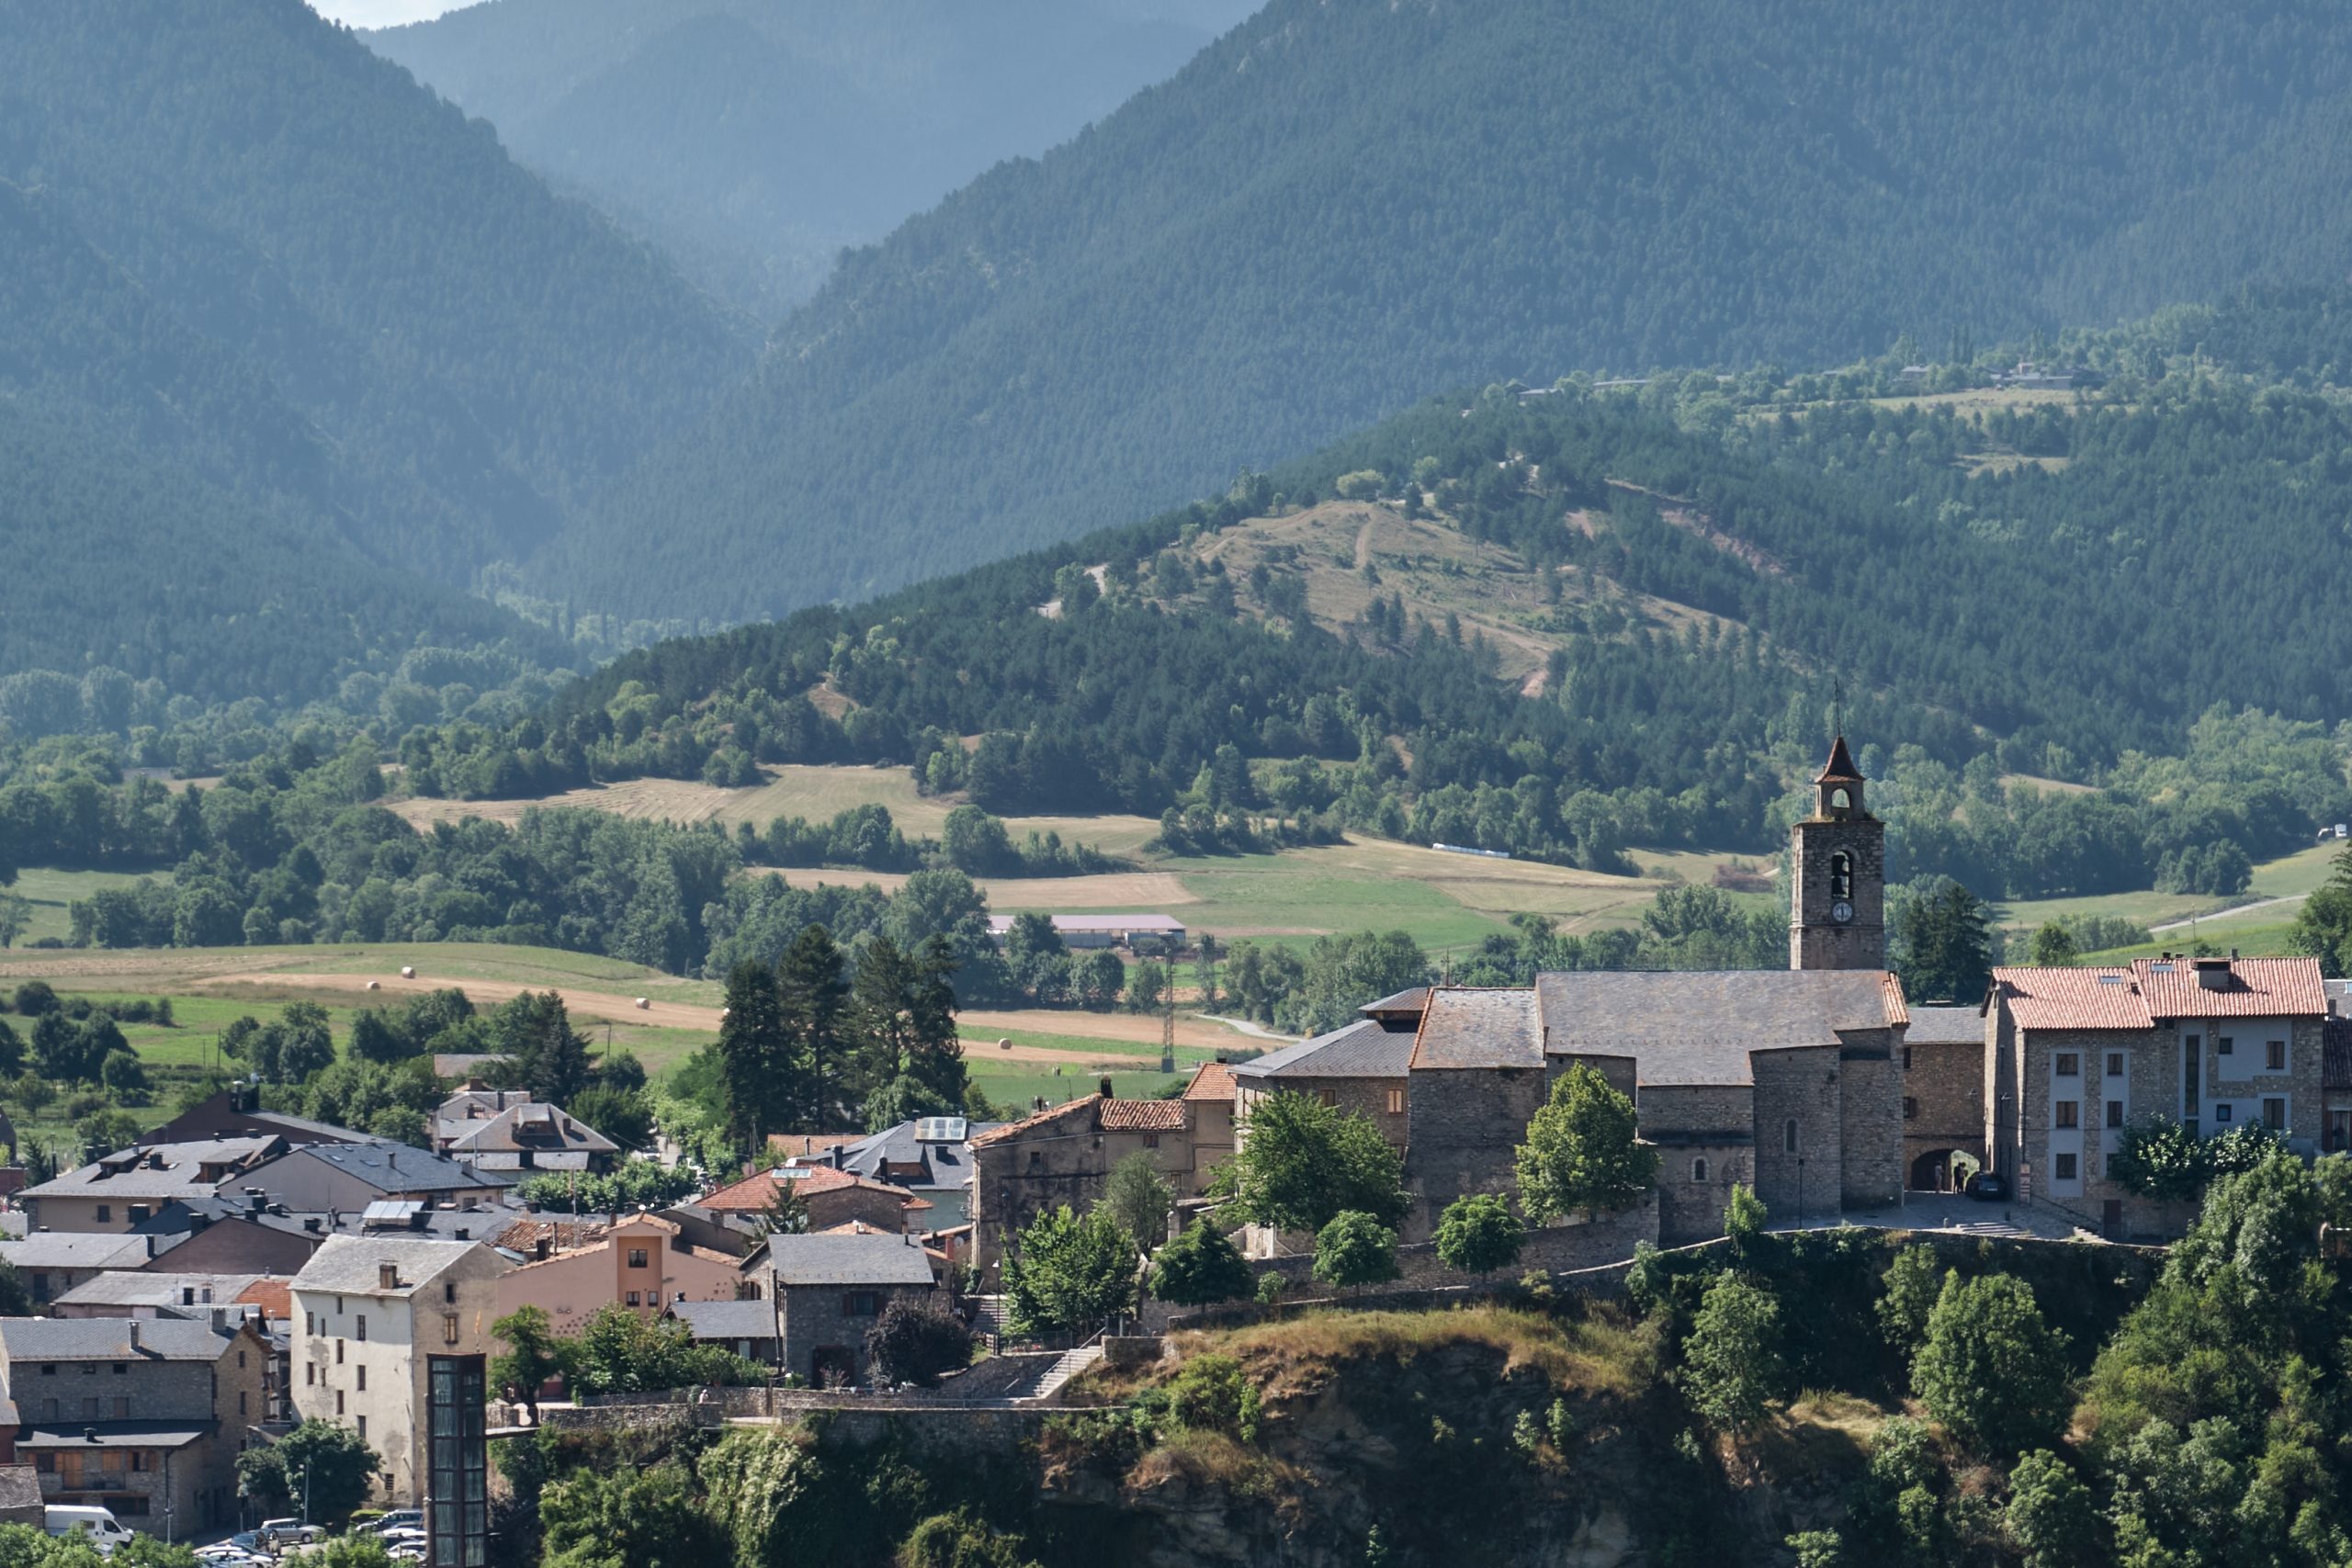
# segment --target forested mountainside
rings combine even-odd
[[[1178,73],[1044,159],[1002,165],[843,265],[816,299],[778,327],[759,371],[692,437],[651,460],[541,562],[545,579],[605,609],[752,617],[872,592],[1075,534],[1205,491],[1405,406],[1432,387],[1612,366],[1837,364],[1911,333],[1927,347],[2110,320],[2252,281],[2336,276],[2352,216],[2328,197],[2351,173],[2352,38],[2313,0],[2219,8],[2177,0],[2122,9],[2088,3],[1894,8],[1851,0],[1706,0],[1663,9],[1628,0],[1504,0],[1480,5],[1276,0]]]
[[[1250,0],[1005,0],[982,7],[944,0],[499,0],[367,35],[368,45],[475,116],[489,119],[515,157],[662,244],[695,280],[769,321],[814,294],[842,247],[871,243],[1004,157],[1037,154],[1114,109],[1137,88],[1162,78],[1253,8]]]
[[[17,597],[6,616],[6,668],[113,666],[198,698],[257,694],[292,703],[334,688],[341,655],[359,643],[401,649],[420,637],[526,635],[514,616],[451,600],[488,565],[533,549],[571,507],[652,444],[681,430],[742,361],[735,326],[650,250],[509,162],[492,137],[296,0],[230,6],[0,5],[0,386],[9,405],[15,458],[0,475],[12,557],[64,587],[38,625]],[[89,505],[76,499],[96,453],[128,446],[141,459]]]
[[[747,782],[760,761],[894,761],[995,809],[1302,813],[1391,832],[1608,864],[1623,842],[1771,845],[1784,787],[1817,757],[1832,702],[1903,783],[1917,815],[1897,818],[1898,872],[1949,870],[1984,892],[2047,893],[2177,878],[2181,886],[2233,892],[2246,856],[2280,852],[2350,807],[2340,739],[2352,625],[2331,611],[2352,589],[2340,521],[2352,508],[2352,414],[2337,395],[2272,379],[2344,365],[2349,289],[2260,292],[2065,345],[2095,366],[2098,391],[1962,391],[1894,398],[1900,361],[1832,377],[1663,378],[1636,389],[1488,389],[1430,401],[1206,503],[876,600],[628,654],[516,728],[413,733],[401,748],[413,787],[458,795],[521,795],[639,773]],[[2005,790],[2006,773],[2107,785],[2101,794]],[[1271,795],[1250,780],[1250,759],[1284,763]],[[2238,345],[2252,371],[2220,365],[2212,345]]]

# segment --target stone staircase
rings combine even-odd
[[[1061,1353],[1036,1382],[1034,1392],[1022,1396],[1026,1403],[1049,1404],[1065,1383],[1102,1359],[1105,1350],[1098,1341]]]

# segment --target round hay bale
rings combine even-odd
[[[415,978],[416,972],[413,966],[402,966],[400,972],[400,976],[404,979],[412,979]]]
[[[650,998],[643,997],[634,998],[634,1007],[639,1010],[650,1010]]]
[[[725,1020],[731,1014],[731,1009],[726,1008],[722,1008],[719,1011],[718,1015],[721,1021]]]
[[[371,979],[367,982],[366,989],[369,991],[377,991],[380,989],[380,981]]]
[[[1012,1043],[1009,1038],[1001,1038],[997,1043],[997,1048],[1001,1051],[1008,1051],[1012,1049]]]

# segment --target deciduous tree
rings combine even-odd
[[[1175,1202],[1175,1190],[1161,1172],[1157,1157],[1148,1150],[1136,1150],[1121,1158],[1112,1168],[1102,1201],[1140,1254],[1148,1255],[1166,1241],[1168,1222]]]
[[[1153,1296],[1175,1305],[1195,1306],[1247,1298],[1254,1292],[1254,1275],[1248,1263],[1220,1230],[1206,1220],[1197,1220],[1155,1255],[1149,1282]]]
[[[1314,1268],[1316,1279],[1343,1290],[1399,1279],[1396,1232],[1373,1213],[1347,1210],[1335,1216],[1317,1235]]]
[[[1537,1111],[1527,1128],[1527,1142],[1517,1149],[1516,1170],[1522,1209],[1538,1221],[1628,1207],[1637,1201],[1655,1180],[1659,1156],[1655,1149],[1638,1143],[1635,1112],[1631,1100],[1610,1086],[1599,1070],[1579,1062],[1555,1080],[1548,1102]]]
[[[1912,1364],[1912,1386],[1929,1414],[1960,1438],[1991,1453],[2007,1454],[2055,1440],[2070,1409],[2065,1336],[2046,1324],[2026,1282],[2003,1273],[1965,1280],[1948,1275],[1928,1321],[1927,1336]]]
[[[877,1377],[891,1382],[935,1388],[944,1374],[970,1364],[972,1336],[962,1320],[933,1303],[898,1299],[886,1305],[865,1336],[866,1353]]]
[[[1683,1344],[1679,1380],[1694,1410],[1716,1429],[1735,1433],[1744,1432],[1760,1421],[1772,1404],[1786,1396],[1790,1379],[1781,1350],[1781,1334],[1777,1302],[1763,1289],[1726,1270],[1709,1286]]]
[[[1066,1205],[1040,1213],[1016,1238],[1002,1261],[1001,1271],[1010,1320],[1016,1330],[1029,1333],[1089,1332],[1134,1301],[1136,1258],[1133,1244],[1112,1214],[1100,1207],[1082,1216]]]
[[[1449,1205],[1442,1215],[1436,1236],[1437,1256],[1447,1267],[1463,1272],[1487,1275],[1516,1261],[1522,1248],[1525,1231],[1523,1223],[1500,1196],[1481,1193],[1464,1195]]]
[[[1259,1100],[1251,1110],[1236,1155],[1224,1169],[1237,1214],[1255,1224],[1317,1235],[1342,1211],[1366,1212],[1386,1225],[1400,1222],[1408,1207],[1399,1156],[1368,1118],[1338,1110],[1305,1094],[1280,1092]]]

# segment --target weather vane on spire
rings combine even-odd
[[[1842,677],[1835,677],[1833,681],[1833,692],[1831,714],[1833,738],[1843,736],[1843,710],[1845,694]]]

